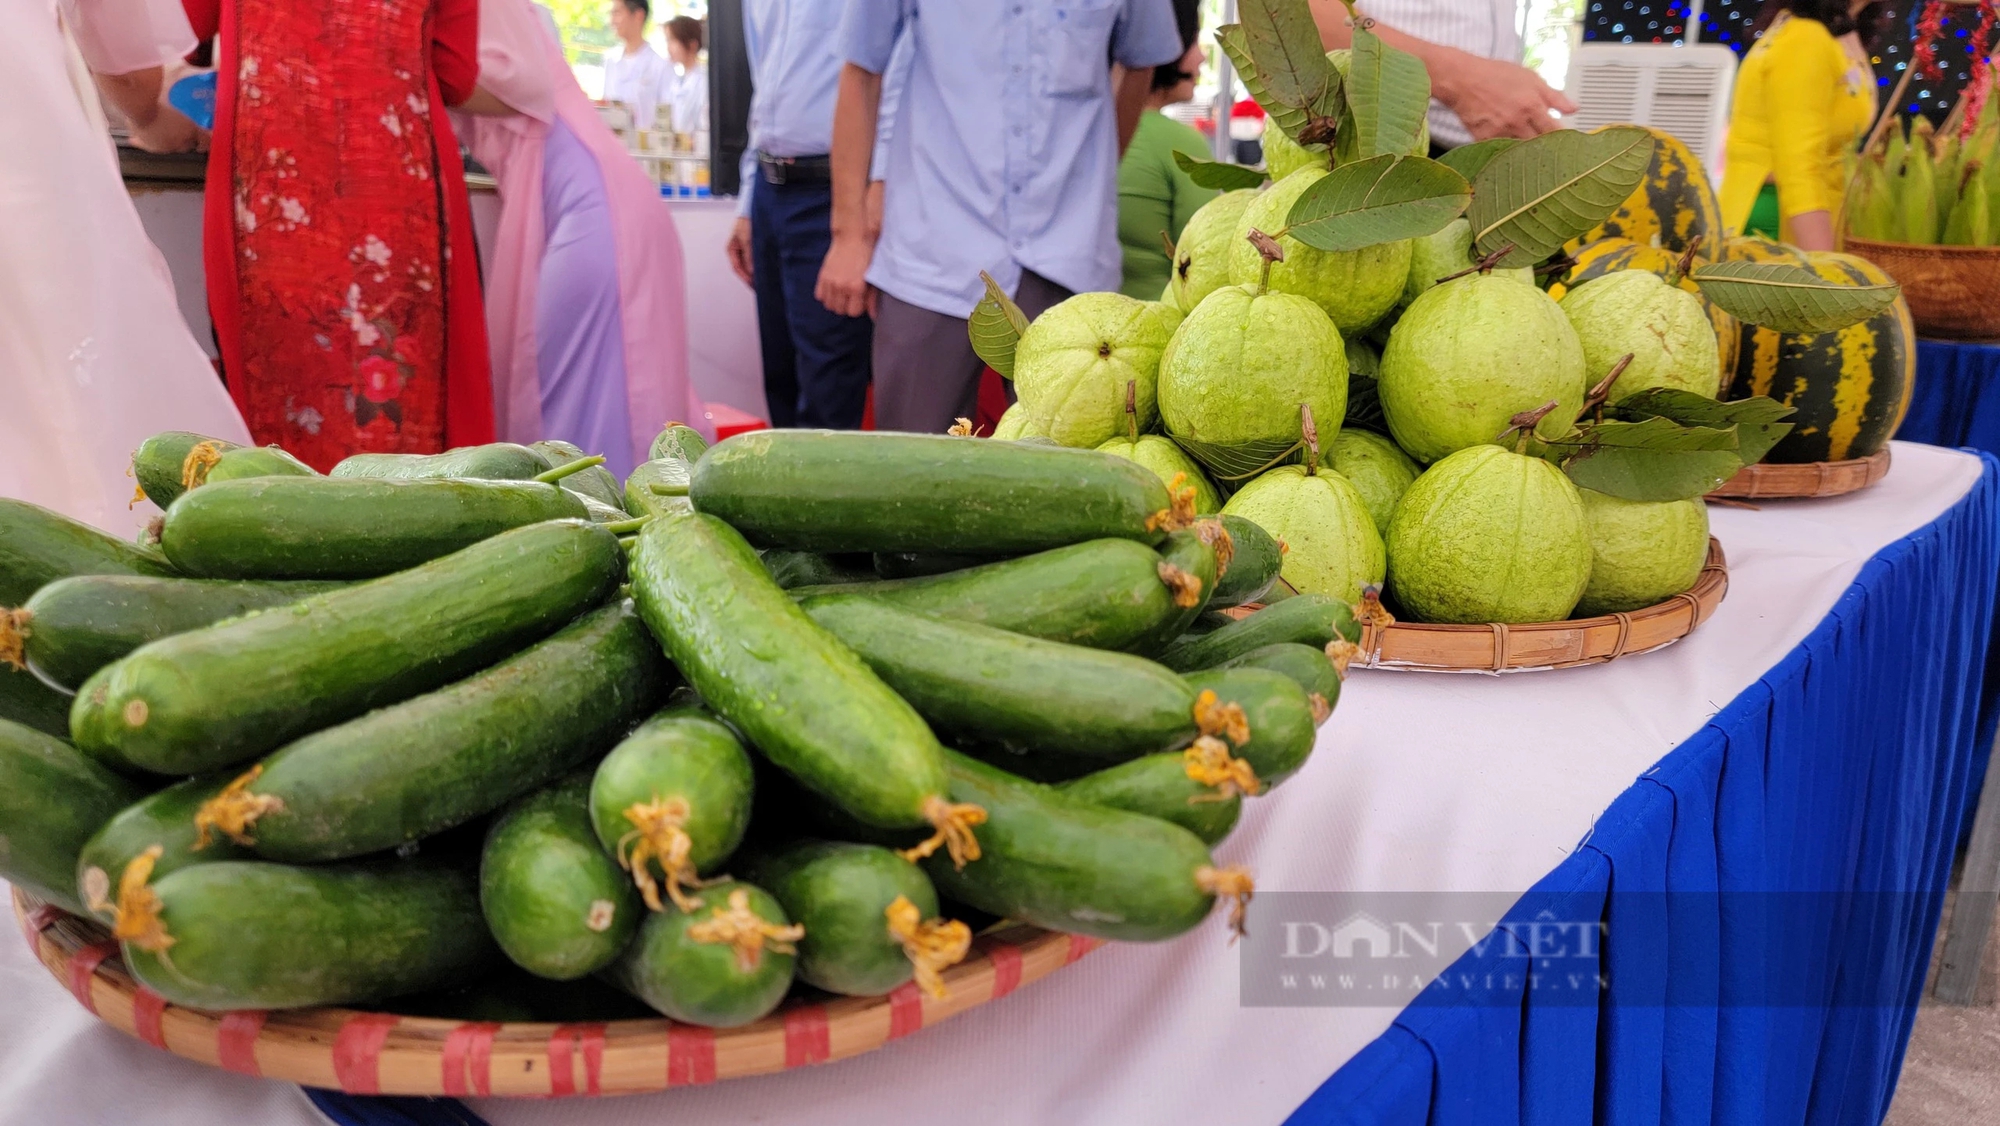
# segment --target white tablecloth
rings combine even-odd
[[[1729,559],[1731,590],[1714,617],[1684,643],[1600,667],[1494,677],[1363,671],[1353,676],[1309,766],[1271,798],[1255,801],[1219,857],[1253,868],[1261,891],[1523,892],[1557,865],[1624,788],[1791,650],[1829,610],[1870,555],[1931,521],[1970,490],[1981,470],[1975,458],[1933,447],[1896,443],[1892,473],[1877,487],[1845,498],[1712,509],[1713,528]],[[1002,1000],[861,1058],[795,1072],[651,1096],[589,1101],[477,1101],[473,1107],[497,1126],[737,1123],[855,1124],[936,1120],[1034,1126],[1049,1122],[1276,1123],[1393,1020],[1398,1008],[1245,1008],[1238,1004],[1238,960],[1218,916],[1182,940],[1156,945],[1113,945]],[[0,1124],[61,1122],[318,1123],[295,1090],[186,1064],[96,1023],[12,940],[0,947]],[[1460,936],[1446,961],[1470,945]]]

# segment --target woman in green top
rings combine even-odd
[[[1118,231],[1123,257],[1122,294],[1148,300],[1158,300],[1168,281],[1172,265],[1162,235],[1177,239],[1193,213],[1218,193],[1196,186],[1174,161],[1175,150],[1203,160],[1210,157],[1208,141],[1196,130],[1164,116],[1163,106],[1191,100],[1204,53],[1196,41],[1199,29],[1198,0],[1172,0],[1185,52],[1179,60],[1156,68],[1147,104],[1118,170]]]

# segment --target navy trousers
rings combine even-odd
[[[754,184],[751,208],[752,255],[767,406],[773,427],[856,429],[861,424],[869,381],[873,323],[867,316],[845,317],[833,313],[814,297],[814,287],[830,241],[831,190],[828,184],[774,185],[760,179]]]

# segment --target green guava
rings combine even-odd
[[[1388,438],[1368,430],[1350,427],[1340,430],[1332,447],[1322,460],[1354,485],[1378,530],[1386,536],[1396,504],[1421,472],[1418,466]]]
[[[1238,234],[1243,214],[1259,193],[1258,189],[1250,188],[1222,193],[1200,207],[1189,219],[1175,245],[1174,276],[1168,284],[1168,293],[1179,292],[1171,303],[1183,311],[1190,311],[1215,290],[1229,283],[1231,247]]]
[[[1281,180],[1293,172],[1307,168],[1316,168],[1324,172],[1332,167],[1332,157],[1327,144],[1301,146],[1274,123],[1267,120],[1261,142],[1266,171],[1274,181]]]
[[[1583,348],[1559,305],[1539,289],[1508,278],[1474,274],[1436,286],[1414,301],[1401,317],[1383,353],[1378,379],[1378,394],[1392,436],[1404,450],[1421,462],[1432,462],[1463,448],[1496,441],[1516,414],[1536,409],[1553,399],[1558,405],[1536,428],[1541,437],[1554,440],[1571,430],[1586,392]]]
[[[1559,303],[1583,346],[1588,383],[1599,381],[1628,353],[1635,357],[1612,386],[1607,401],[1613,403],[1632,393],[1653,388],[1673,388],[1713,398],[1717,392],[1718,346],[1713,324],[1699,297],[1665,281],[1651,271],[1621,270],[1596,278],[1568,292]]]
[[[1380,359],[1378,350],[1366,340],[1360,337],[1346,337],[1344,343],[1350,375],[1366,376],[1372,378],[1378,373]]]
[[[1297,440],[1301,432],[1301,404],[1309,405],[1316,426],[1334,428],[1344,416],[1347,399],[1347,359],[1340,334],[1317,304],[1297,296],[1229,285],[1212,293],[1176,329],[1161,358],[1158,397],[1160,416],[1169,435],[1187,442],[1226,446]]]
[[[1021,404],[1017,402],[1008,407],[995,423],[991,438],[1002,440],[1015,440],[1027,437],[1047,437],[1034,427]]]
[[[1331,252],[1314,249],[1287,235],[1276,239],[1285,259],[1271,266],[1268,288],[1309,298],[1320,306],[1344,335],[1359,334],[1387,314],[1399,301],[1408,278],[1412,249],[1407,239],[1348,252]],[[1314,183],[1327,174],[1327,169],[1309,168],[1292,173],[1263,191],[1246,209],[1230,251],[1230,280],[1237,284],[1256,284],[1264,275],[1264,259],[1247,237],[1252,229],[1274,235],[1285,228],[1293,203]]]
[[[1300,592],[1323,593],[1352,602],[1359,600],[1363,586],[1382,582],[1386,559],[1381,537],[1354,485],[1341,475],[1322,471],[1308,475],[1301,465],[1275,467],[1249,482],[1224,505],[1221,511],[1248,519],[1285,544],[1281,576]]]
[[[1458,218],[1431,235],[1412,240],[1412,264],[1401,302],[1405,307],[1445,278],[1472,269],[1475,265],[1471,225],[1467,219]],[[1531,285],[1535,284],[1532,266],[1492,271],[1497,276],[1507,277]]]
[[[1134,461],[1151,470],[1170,486],[1177,476],[1185,475],[1182,486],[1195,488],[1196,514],[1206,515],[1218,512],[1222,504],[1219,493],[1198,465],[1171,439],[1157,435],[1142,435],[1135,441],[1127,437],[1115,438],[1098,447],[1099,451]]]
[[[1123,432],[1128,383],[1133,386],[1140,429],[1150,428],[1155,416],[1155,387],[1161,351],[1173,333],[1177,317],[1159,303],[1143,301],[1113,292],[1093,292],[1074,295],[1040,314],[1021,337],[1015,354],[1013,387],[1033,427],[1064,446],[1092,448]]]
[[[1574,615],[1581,617],[1632,611],[1652,606],[1692,587],[1700,576],[1707,555],[1709,527],[1705,504],[1700,498],[1667,502],[1633,502],[1584,488],[1580,491],[1592,553],[1591,574]]]
[[[1554,621],[1569,617],[1591,578],[1592,550],[1580,492],[1555,465],[1490,444],[1457,451],[1432,465],[1410,487],[1395,511],[1386,540],[1389,563],[1388,591],[1407,614],[1426,622],[1470,624]]]

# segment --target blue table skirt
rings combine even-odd
[[[1877,554],[1818,628],[1782,662],[1620,796],[1573,855],[1526,895],[1500,925],[1514,935],[1535,918],[1603,920],[1598,967],[1611,984],[1589,1004],[1568,993],[1526,989],[1521,962],[1496,945],[1467,953],[1445,977],[1460,988],[1433,985],[1299,1108],[1290,1123],[1449,1124],[1878,1123],[1889,1104],[1923,983],[1979,739],[1977,715],[2000,566],[2000,464],[1989,454],[1980,484],[1936,522]]]
[[[1971,447],[2000,455],[2000,344],[1966,344],[1927,340],[1919,342],[1917,376],[1909,412],[1895,436],[1900,439],[1954,448]]]

